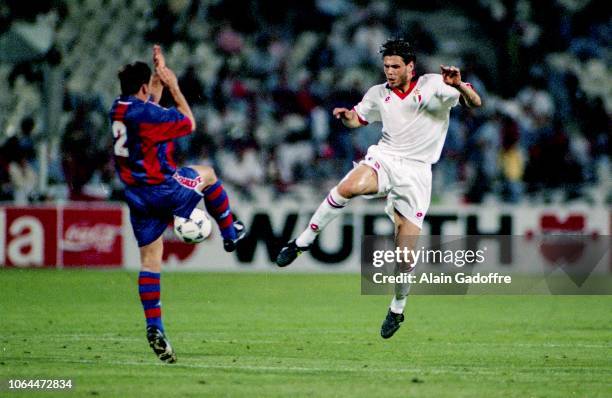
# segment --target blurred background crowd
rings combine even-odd
[[[438,73],[440,64],[457,65],[483,98],[484,106],[476,110],[454,108],[442,158],[434,168],[434,203],[562,203],[570,201],[612,204],[610,177],[610,114],[612,110],[611,38],[612,26],[607,2],[595,0],[497,0],[402,2],[386,0],[304,0],[299,2],[192,0],[46,0],[27,2],[10,0],[0,3],[0,199],[19,203],[54,200],[104,200],[121,198],[121,189],[114,172],[108,109],[119,90],[116,72],[123,64],[137,60],[150,61],[152,44],[160,42],[198,121],[197,132],[180,140],[176,154],[181,164],[213,164],[224,181],[240,193],[240,200],[255,200],[263,189],[277,196],[300,197],[301,190],[322,191],[336,183],[380,136],[380,123],[349,131],[330,116],[333,107],[355,105],[370,86],[384,82],[379,47],[389,37],[404,37],[414,43],[418,73]],[[169,98],[162,97],[162,104],[170,106]]]

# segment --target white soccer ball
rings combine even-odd
[[[176,236],[180,238],[183,242],[193,244],[199,243],[208,238],[212,231],[212,223],[207,213],[201,209],[195,208],[188,219],[186,218],[175,216],[174,219],[174,232]]]

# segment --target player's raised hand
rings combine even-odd
[[[159,45],[154,45],[153,48],[153,62],[156,68],[162,68],[166,66],[165,62],[165,58]]]
[[[332,114],[333,112],[333,116],[337,119],[342,119],[347,120],[351,119],[351,110],[350,110],[346,108],[334,108]]]
[[[155,69],[151,79],[150,85],[152,100],[155,103],[159,103],[162,96],[163,88],[163,84],[157,72],[157,67],[165,67],[165,60],[159,45],[154,45],[153,48],[153,56],[152,56]]]
[[[442,75],[444,83],[454,87],[458,87],[461,83],[461,74],[459,68],[454,66],[450,66],[440,65]]]
[[[178,80],[174,72],[168,67],[164,66],[165,67],[156,67],[155,71],[159,77],[165,87],[169,89],[178,89]]]

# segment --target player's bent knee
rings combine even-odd
[[[338,193],[343,197],[349,199],[367,193],[369,186],[368,182],[364,179],[358,179],[356,180],[349,180],[345,181],[338,185]]]
[[[337,186],[337,192],[343,197],[347,199],[350,199],[357,195],[357,194],[354,189],[354,184],[348,181],[343,182]]]
[[[355,187],[355,191],[359,194],[365,194],[370,189],[370,185],[369,181],[364,178],[361,178],[356,182]]]
[[[217,180],[218,179],[215,172],[213,168],[209,166],[201,166],[197,165],[199,166],[189,166],[192,168],[197,171],[202,180],[202,185],[205,187],[214,184]]]

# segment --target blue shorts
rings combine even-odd
[[[195,189],[201,181],[200,177],[195,169],[184,167],[177,170],[173,177],[158,185],[136,186],[127,186],[125,190],[125,196],[130,212],[130,221],[139,247],[150,244],[161,236],[166,228],[172,221],[174,215],[187,218],[203,197],[202,193]]]

